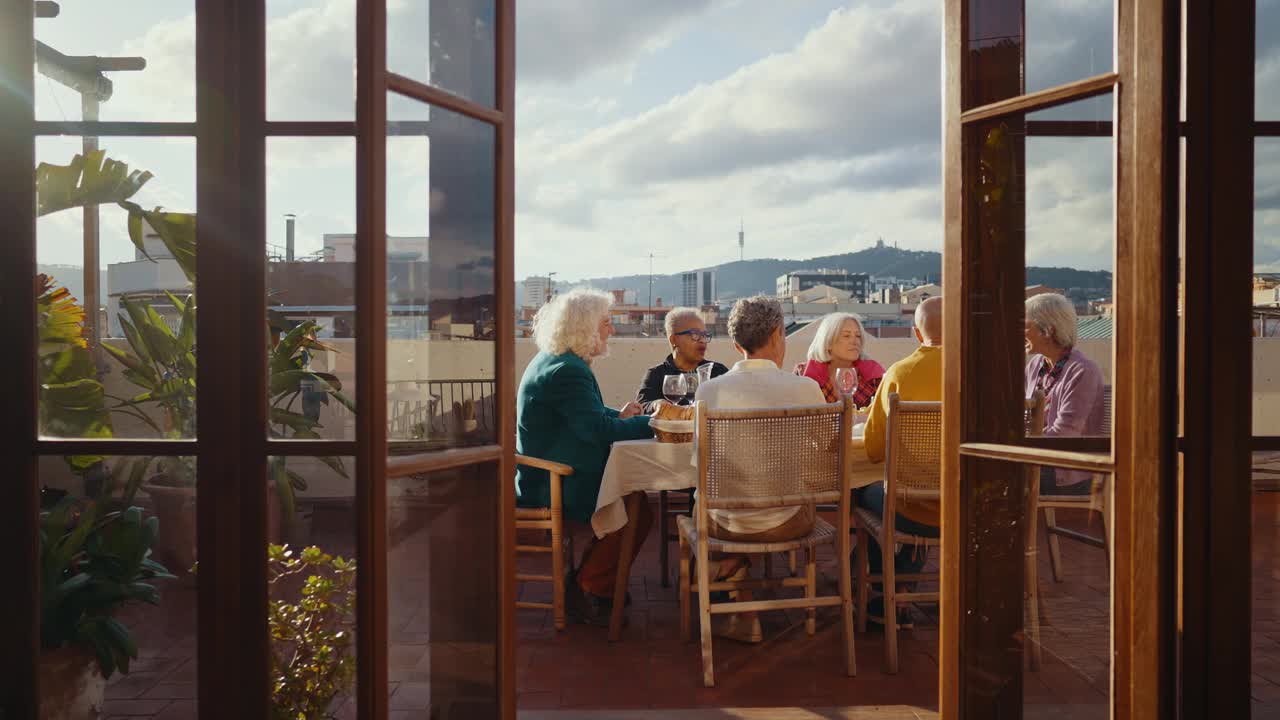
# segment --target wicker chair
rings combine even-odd
[[[562,478],[573,474],[573,468],[562,464],[525,456],[516,455],[516,464],[546,470],[550,475],[550,508],[516,508],[516,530],[540,530],[550,534],[550,545],[516,545],[517,554],[551,554],[551,575],[516,573],[516,583],[539,582],[549,582],[552,586],[553,598],[551,603],[523,601],[516,601],[517,608],[549,609],[553,611],[554,628],[559,631],[565,628],[565,583],[566,561],[571,568],[573,559],[572,538],[563,533],[562,492]]]
[[[891,674],[898,672],[897,611],[899,604],[914,602],[939,602],[938,591],[898,593],[895,584],[900,581],[939,580],[938,573],[894,574],[894,546],[900,544],[928,548],[941,546],[941,539],[907,534],[896,529],[895,520],[899,503],[923,500],[940,501],[941,453],[941,402],[902,401],[896,392],[889,396],[888,428],[886,442],[885,498],[883,513],[879,515],[860,507],[854,509],[853,520],[858,533],[857,550],[857,615],[859,631],[866,631],[867,603],[873,581],[880,581],[883,589],[885,638],[885,671]],[[870,575],[868,540],[872,535],[876,538],[882,552],[882,575]]]
[[[1109,511],[1110,493],[1110,475],[1096,473],[1093,478],[1093,489],[1088,495],[1040,495],[1038,505],[1043,513],[1048,541],[1051,570],[1055,582],[1062,582],[1062,564],[1059,537],[1064,537],[1103,549],[1109,559],[1110,515]],[[1099,537],[1060,527],[1056,522],[1056,509],[1083,510],[1099,514],[1103,531]],[[1112,397],[1112,387],[1105,384],[1103,393],[1104,415],[1102,435],[1111,435]]]
[[[698,487],[693,517],[678,518],[680,545],[679,591],[682,641],[691,640],[691,594],[698,594],[704,686],[714,686],[711,617],[716,614],[807,608],[806,631],[812,636],[816,630],[816,607],[840,605],[847,675],[856,675],[849,554],[850,550],[851,441],[853,430],[853,405],[847,401],[841,404],[768,410],[711,410],[697,403]],[[833,502],[839,507],[839,529],[819,517],[810,535],[791,541],[759,543],[718,540],[708,535],[710,509],[758,509],[808,505]],[[736,581],[711,581],[710,553],[765,554],[805,549],[806,561],[804,577],[765,578]],[[839,596],[817,597],[816,548],[826,544],[835,545],[840,565]],[[712,591],[773,588],[804,587],[804,598],[711,603]],[[696,584],[691,577],[690,562],[696,558]]]

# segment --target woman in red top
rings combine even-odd
[[[880,364],[866,356],[864,349],[866,334],[860,317],[850,313],[831,313],[822,320],[808,352],[808,360],[800,373],[816,381],[821,388],[828,402],[838,402],[841,398],[835,384],[835,375],[838,368],[852,368],[856,371],[858,382],[852,397],[856,407],[860,409],[869,407],[884,374],[884,369]]]

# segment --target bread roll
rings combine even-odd
[[[680,406],[664,403],[659,409],[655,416],[659,419],[667,420],[686,421],[694,420],[694,406]]]

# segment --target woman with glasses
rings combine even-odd
[[[664,361],[648,370],[637,393],[636,402],[641,404],[646,414],[653,414],[660,400],[664,402],[663,381],[666,376],[696,372],[698,367],[706,363],[707,346],[712,337],[697,310],[680,306],[668,312],[665,319],[665,329],[672,352]],[[710,378],[718,377],[728,372],[728,368],[721,363],[711,362]]]

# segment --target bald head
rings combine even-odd
[[[924,300],[917,306],[914,316],[914,323],[918,340],[924,345],[938,346],[942,345],[942,297],[932,297]]]

